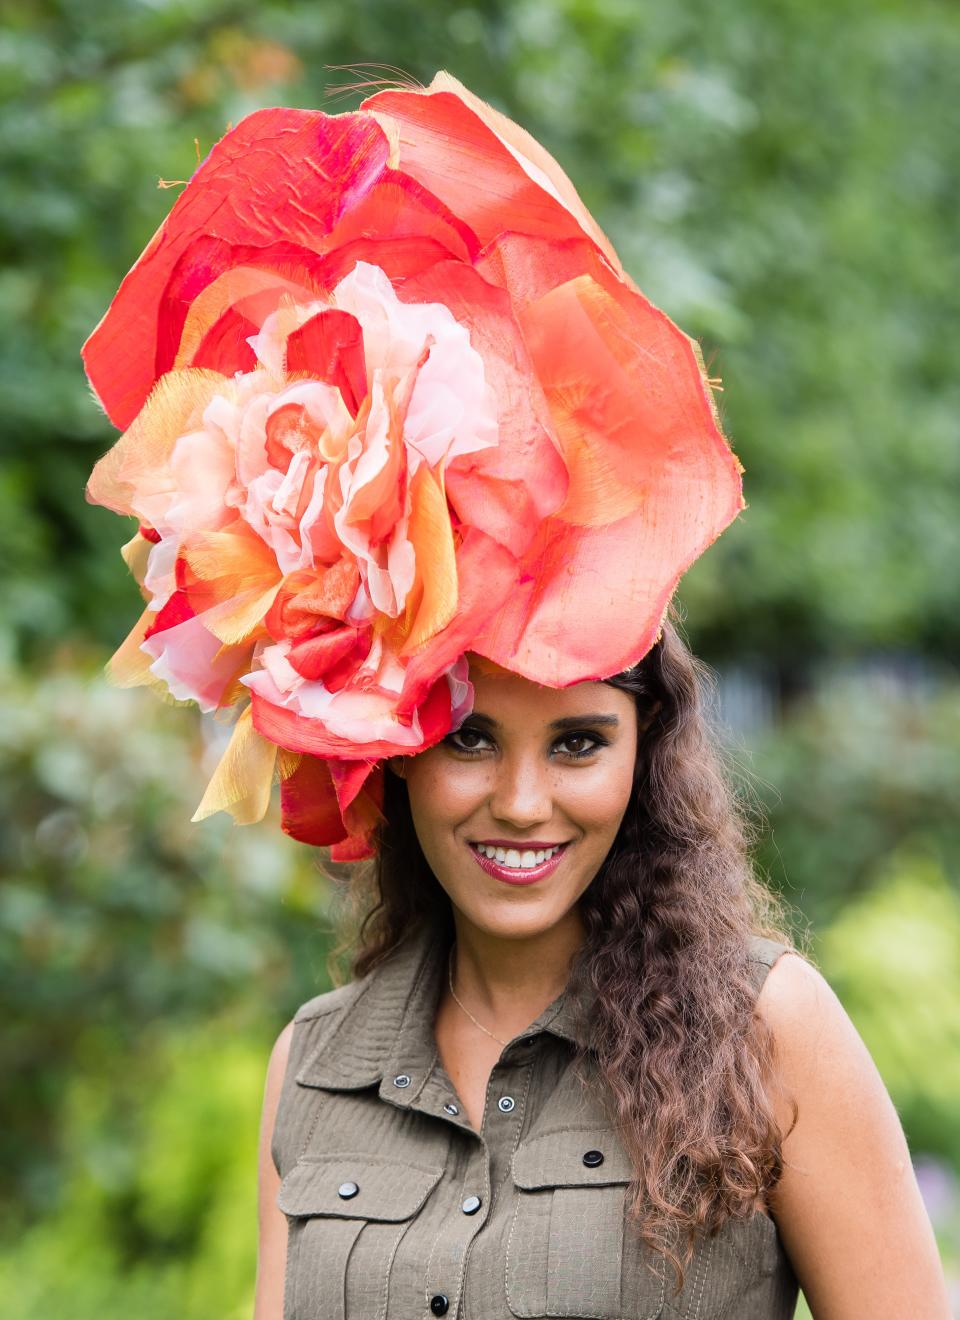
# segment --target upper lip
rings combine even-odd
[[[482,839],[469,841],[477,845],[500,847],[521,851],[528,850],[538,851],[556,847],[565,846],[565,841],[556,841],[552,842],[533,840]]]

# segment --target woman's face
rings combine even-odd
[[[507,671],[481,672],[470,666],[475,692],[474,709],[459,728],[431,749],[406,760],[404,772],[415,829],[427,862],[461,917],[492,936],[517,939],[540,935],[568,916],[595,876],[614,841],[631,795],[637,740],[637,710],[632,695],[599,682],[587,681],[562,690],[546,688]],[[559,844],[559,853],[541,857]]]

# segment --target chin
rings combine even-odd
[[[505,940],[525,940],[545,934],[562,920],[567,911],[554,912],[546,911],[536,904],[503,903],[491,908],[471,911],[453,904],[462,918],[488,935]]]

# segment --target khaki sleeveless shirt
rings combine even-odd
[[[432,1026],[446,970],[446,950],[428,930],[409,938],[368,976],[306,1002],[297,1013],[273,1136],[272,1157],[282,1180],[276,1202],[289,1220],[283,1320],[419,1320],[446,1314],[450,1320],[500,1320],[572,1317],[606,1320],[788,1320],[794,1313],[799,1288],[772,1218],[763,1213],[725,1227],[696,1247],[681,1295],[675,1297],[673,1269],[626,1225],[623,1197],[632,1167],[592,1085],[584,1087],[572,1066],[575,1043],[572,1011],[565,992],[504,1048],[489,1078],[481,1132],[472,1129],[439,1058]],[[751,950],[757,988],[785,946],[755,937]]]

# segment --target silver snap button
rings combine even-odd
[[[359,1188],[355,1182],[348,1181],[341,1184],[338,1189],[338,1195],[343,1199],[349,1199],[357,1195]]]
[[[481,1199],[477,1196],[473,1195],[464,1199],[461,1206],[463,1214],[471,1215],[477,1212],[481,1205]]]
[[[394,1077],[393,1082],[396,1087],[401,1088],[405,1088],[411,1084],[411,1077],[406,1074],[401,1074]]]
[[[499,1098],[498,1103],[498,1108],[505,1113],[512,1111],[515,1107],[515,1100],[510,1095],[506,1095]]]
[[[460,1111],[458,1106],[452,1102],[448,1102],[443,1105],[443,1108],[446,1113],[453,1115],[458,1115]]]

